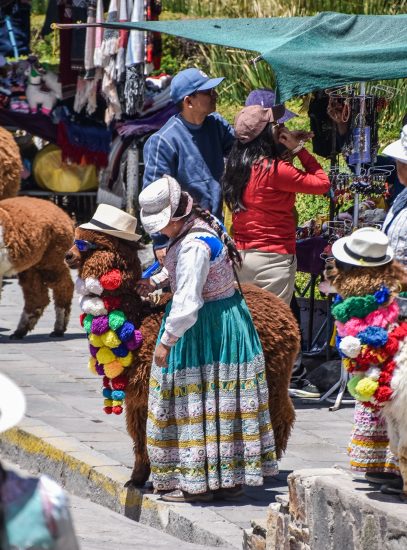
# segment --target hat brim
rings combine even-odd
[[[219,78],[214,78],[210,79],[195,90],[195,92],[204,91],[212,89],[218,86],[225,78],[226,77],[217,77]]]
[[[171,205],[169,205],[158,213],[150,214],[145,214],[141,208],[140,215],[140,219],[142,224],[144,228],[147,233],[152,234],[157,233],[167,226],[171,219]]]
[[[360,267],[375,267],[387,264],[393,260],[394,253],[390,246],[388,246],[385,259],[377,262],[366,261],[362,259],[358,260],[352,257],[348,254],[344,248],[345,244],[349,243],[351,236],[347,237],[344,237],[334,242],[332,246],[332,254],[334,258],[342,262],[352,265]]]
[[[26,407],[26,402],[24,394],[16,384],[6,376],[0,373],[0,433],[5,431],[17,425],[22,419],[25,413]]]
[[[383,154],[405,163],[407,163],[407,152],[405,148],[402,144],[401,139],[398,140],[390,144],[383,150]]]
[[[124,231],[116,230],[103,229],[94,225],[90,222],[78,226],[79,228],[87,230],[91,230],[93,231],[102,233],[117,237],[117,238],[130,241],[137,241],[141,239],[141,235],[130,233]]]
[[[287,109],[285,109],[285,111],[284,115],[280,118],[278,120],[279,123],[283,123],[295,117],[299,117],[297,116],[299,115]]]

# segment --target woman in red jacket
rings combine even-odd
[[[278,105],[268,109],[258,106],[244,107],[235,119],[235,130],[236,140],[227,161],[223,182],[223,190],[226,203],[233,213],[233,224],[234,238],[243,259],[243,265],[239,275],[242,282],[251,282],[258,286],[276,294],[289,304],[293,295],[297,262],[295,254],[296,222],[294,212],[296,193],[323,194],[329,190],[329,178],[314,157],[307,152],[300,137],[308,135],[300,132],[292,132],[276,122],[284,115],[284,105]],[[283,149],[287,149],[291,156],[297,155],[304,169],[297,169],[289,162],[281,159],[279,152]]]

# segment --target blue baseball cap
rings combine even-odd
[[[199,91],[204,91],[212,89],[218,86],[224,79],[224,77],[214,78],[210,78],[201,70],[194,68],[190,68],[179,72],[172,80],[170,91],[172,101],[176,104],[183,100],[187,96]]]
[[[245,106],[250,106],[259,105],[265,108],[273,108],[276,104],[276,97],[275,92],[271,89],[257,89],[250,92],[246,99]],[[278,119],[278,122],[282,123],[287,121],[298,115],[287,109],[285,109],[284,115]]]

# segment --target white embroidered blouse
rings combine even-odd
[[[165,268],[158,277],[153,277],[154,282],[160,286],[164,286],[166,281],[169,281],[173,295],[171,310],[166,320],[165,329],[160,341],[167,346],[173,346],[185,332],[194,325],[197,319],[199,310],[205,302],[223,299],[232,296],[235,292],[233,266],[228,256],[226,248],[211,227],[204,221],[199,218],[194,218],[185,224],[183,231],[186,235],[178,240],[170,241],[168,251],[165,260]]]

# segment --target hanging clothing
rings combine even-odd
[[[193,218],[184,225],[189,232],[172,246],[170,242],[165,262],[174,295],[164,317],[158,339],[171,347],[167,367],[161,368],[153,362],[150,379],[147,437],[153,484],[159,490],[181,489],[193,494],[244,484],[256,486],[263,484],[264,477],[276,474],[278,470],[268,404],[268,392],[262,348],[245,301],[234,287],[234,275],[225,247],[207,223],[198,218]]]

